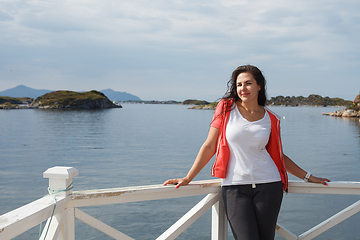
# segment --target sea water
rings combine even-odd
[[[46,169],[56,166],[71,166],[79,170],[79,176],[74,179],[74,190],[98,189],[160,184],[169,178],[184,177],[192,164],[201,145],[206,138],[213,113],[211,110],[191,110],[186,106],[176,105],[125,104],[121,109],[87,110],[45,110],[37,109],[15,110],[0,110],[0,215],[47,195],[48,180],[42,178],[42,174]],[[337,118],[322,115],[322,112],[330,112],[341,108],[289,107],[269,107],[282,118],[282,139],[285,153],[303,168],[317,176],[327,177],[334,181],[360,181],[360,125],[358,119]],[[154,239],[168,228],[205,196],[191,197],[81,208],[81,210],[136,239]],[[284,198],[278,222],[283,226],[298,235],[360,199],[360,196],[303,194],[286,194]],[[358,226],[360,222],[360,214],[356,214],[315,239],[360,239]],[[210,239],[211,214],[209,210],[177,239]],[[76,239],[112,239],[76,219]],[[15,239],[38,239],[39,227],[35,227]],[[210,172],[211,163],[207,165],[195,180],[211,179]],[[289,179],[297,179],[291,175]],[[229,239],[233,239],[230,232]],[[281,235],[275,239],[282,239]]]

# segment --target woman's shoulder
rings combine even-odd
[[[234,102],[234,100],[232,99],[226,99],[222,98],[219,102],[217,106],[217,107],[221,107],[222,108],[224,106],[231,106]]]
[[[267,107],[264,107],[266,111],[267,111],[271,118],[275,118],[280,121],[281,117],[280,119],[280,116],[279,116],[274,112]]]

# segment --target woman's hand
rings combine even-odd
[[[210,160],[214,155],[216,153],[217,145],[217,140],[219,136],[220,132],[220,130],[214,127],[210,127],[210,128],[207,139],[206,140],[200,149],[198,154],[191,168],[186,176],[187,177],[176,179],[170,179],[164,182],[163,185],[172,184],[176,185],[176,188],[187,185],[191,182],[203,168]]]
[[[284,154],[284,159],[287,172],[288,172],[301,179],[305,179],[303,178],[306,176],[307,172],[305,171],[292,161],[289,157]],[[329,185],[326,183],[331,181],[330,180],[326,178],[322,178],[311,175],[310,176],[308,182],[323,184],[324,185]]]
[[[309,178],[309,182],[315,183],[319,183],[325,185],[329,185],[326,183],[331,181],[330,180],[326,178],[322,178],[311,175]]]
[[[184,186],[189,184],[190,180],[189,180],[186,178],[182,178],[178,179],[170,179],[164,182],[163,185],[166,186],[167,184],[171,184],[176,185],[175,188],[179,188],[180,186]]]

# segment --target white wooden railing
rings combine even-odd
[[[176,189],[172,186],[155,185],[82,191],[71,192],[72,178],[78,175],[78,171],[74,168],[68,167],[53,167],[44,172],[44,178],[49,178],[49,195],[10,212],[0,216],[0,239],[10,239],[15,237],[47,220],[40,239],[46,239],[71,240],[75,239],[75,218],[76,218],[116,239],[133,239],[78,209],[80,207],[113,204],[190,196],[207,194],[206,196],[174,224],[156,239],[174,239],[209,209],[212,208],[212,231],[211,240],[227,240],[227,224],[221,198],[220,181],[216,180],[196,181],[187,186]],[[327,186],[297,181],[290,181],[289,188],[289,193],[330,194],[360,195],[360,182],[332,182]],[[302,234],[297,236],[278,224],[275,231],[287,240],[300,239],[311,239],[315,237],[360,211],[360,200],[326,220]]]

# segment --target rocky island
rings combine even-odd
[[[289,96],[284,97],[284,96],[271,97],[267,102],[267,105],[272,106],[270,105],[279,106],[319,106],[323,107],[332,106],[349,106],[353,103],[351,101],[345,100],[341,98],[331,98],[327,96],[323,97],[319,95],[313,94],[312,94],[307,97],[299,96],[296,97],[294,96],[291,97]]]
[[[324,113],[322,114],[331,116],[340,117],[360,117],[360,95],[357,95],[352,104],[352,105],[344,109],[335,111],[336,112]]]
[[[115,108],[119,108],[122,106],[117,105],[112,102],[102,93],[95,90],[87,92],[61,91],[57,91],[48,93],[35,99],[30,105],[32,107],[44,108],[57,109],[94,109]]]
[[[87,92],[61,91],[56,91],[48,93],[34,99],[30,102],[29,98],[24,99],[20,98],[16,98],[0,97],[0,101],[3,99],[3,103],[0,102],[2,109],[27,108],[54,109],[94,109],[117,108],[121,108],[121,105],[115,104],[108,99],[104,94],[95,90]]]
[[[18,98],[9,97],[5,96],[7,97],[0,97],[0,109],[15,108],[19,106],[28,105],[33,101],[33,99],[28,97]]]

